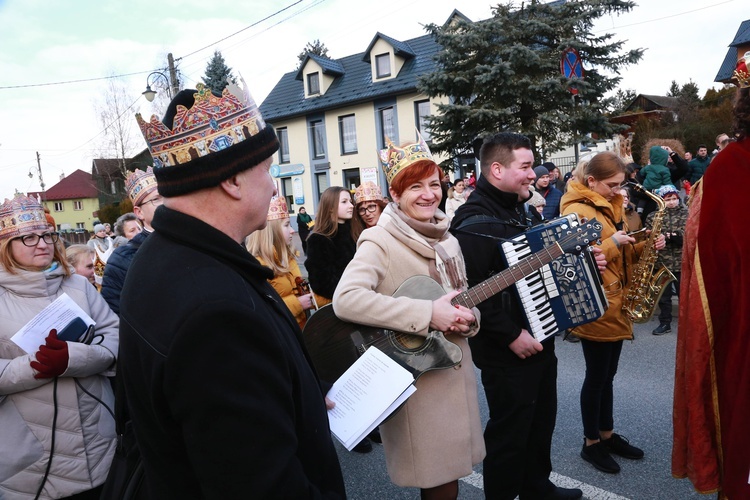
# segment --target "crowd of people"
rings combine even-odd
[[[602,223],[601,237],[590,247],[609,306],[598,320],[572,328],[569,334],[580,341],[586,372],[580,394],[582,459],[606,474],[620,472],[615,456],[639,461],[645,453],[617,429],[614,382],[624,341],[633,338],[633,319],[624,306],[640,255],[652,251],[677,279],[660,297],[658,335],[671,332],[673,293],[681,296],[675,385],[673,475],[690,478],[698,490],[734,499],[750,497],[748,447],[744,419],[750,412],[748,273],[742,259],[749,242],[741,217],[722,187],[750,170],[750,76],[741,60],[733,135],[717,138],[717,151],[711,158],[702,144],[692,160],[663,144],[648,146],[648,166],[627,165],[615,152],[598,152],[561,178],[559,168],[550,162],[535,166],[530,138],[511,132],[490,133],[474,143],[482,174],[449,182],[422,138],[388,146],[380,155],[388,191],[369,181],[355,188],[331,187],[322,193],[314,217],[300,206],[296,219],[308,274],[301,272],[289,208],[277,191],[269,169],[280,142],[245,90],[216,96],[202,85],[176,94],[162,120],[137,118],[156,166],[130,174],[125,184],[134,208],[110,227],[98,223],[88,244],[65,247],[38,200],[20,194],[0,205],[0,415],[0,498],[79,499],[115,498],[119,489],[133,486],[133,498],[346,498],[344,481],[326,415],[334,406],[305,346],[303,331],[311,314],[327,306],[342,320],[426,338],[437,333],[462,353],[461,361],[450,368],[427,371],[415,381],[417,392],[354,451],[369,452],[372,439],[383,444],[389,476],[395,485],[418,488],[422,499],[457,499],[460,480],[482,462],[485,496],[492,499],[577,499],[583,491],[552,483],[551,448],[557,410],[556,335],[540,339],[531,333],[521,301],[509,287],[469,308],[456,297],[508,267],[497,245],[559,216],[573,214]],[[429,277],[438,292],[427,298],[396,293],[404,282],[416,276]],[[475,366],[479,368],[490,417],[482,432]],[[654,193],[645,200],[628,187],[634,179]],[[139,466],[135,484],[119,481],[136,462]],[[214,142],[215,148],[195,148],[228,133],[236,140]],[[211,131],[196,126],[197,116],[212,118]],[[66,314],[55,315],[57,299],[66,299]]]

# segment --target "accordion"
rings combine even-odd
[[[514,288],[525,315],[527,329],[534,338],[541,341],[561,331],[596,320],[602,316],[609,305],[602,286],[601,277],[593,256],[588,249],[577,255],[567,253],[527,277],[516,282]],[[568,230],[579,225],[578,215],[570,214],[530,228],[524,233],[512,238],[513,243],[507,241],[500,244],[500,251],[507,265],[511,266],[526,257],[554,243],[566,235]]]

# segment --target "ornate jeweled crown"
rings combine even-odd
[[[434,161],[429,148],[419,132],[417,130],[418,142],[412,144],[408,144],[403,147],[399,147],[394,144],[386,137],[387,149],[380,150],[379,155],[389,185],[397,175],[406,168],[420,160],[427,160]]]
[[[282,219],[286,219],[290,218],[286,202],[284,197],[278,196],[271,200],[267,216],[267,221]]]
[[[733,73],[733,77],[737,82],[738,86],[741,88],[750,88],[750,72],[748,71],[747,62],[750,61],[750,51],[747,51],[741,59],[737,63],[736,68]]]
[[[0,239],[10,238],[40,230],[48,230],[48,225],[44,210],[39,202],[35,198],[26,196],[19,193],[11,200],[5,199],[5,201],[0,207]]]
[[[210,90],[201,83],[197,84],[194,105],[189,109],[180,105],[174,118],[172,131],[154,115],[146,123],[139,113],[136,118],[153,157],[155,168],[168,167],[187,163],[196,158],[209,155],[255,136],[265,128],[265,123],[255,102],[250,95],[243,80],[243,89],[234,83],[229,85],[223,90],[221,98],[214,96]]]
[[[355,190],[354,195],[354,200],[355,206],[362,202],[375,201],[382,201],[383,199],[382,193],[380,187],[372,181],[362,182]]]
[[[148,167],[146,171],[138,169],[128,175],[125,181],[125,187],[128,194],[131,199],[134,206],[139,206],[146,197],[151,193],[157,190],[157,182],[152,167]]]

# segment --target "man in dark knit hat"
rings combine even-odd
[[[551,180],[548,168],[544,165],[540,165],[533,169],[536,177],[534,185],[537,192],[544,197],[546,203],[543,210],[543,215],[546,220],[557,218],[560,214],[560,203],[563,193],[555,187]]]
[[[338,459],[330,437],[324,396],[302,340],[297,323],[267,280],[273,275],[241,246],[246,236],[265,226],[270,199],[277,194],[270,170],[273,154],[280,147],[273,128],[266,125],[249,93],[231,84],[219,98],[199,83],[197,90],[183,90],[173,99],[162,123],[154,116],[148,123],[136,116],[154,159],[154,171],[164,204],[157,208],[152,222],[154,233],[141,245],[128,272],[120,301],[121,346],[117,384],[122,383],[144,465],[146,497],[157,499],[211,498],[345,498],[345,492]]]

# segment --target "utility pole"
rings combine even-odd
[[[37,169],[41,190],[42,188],[42,203],[46,203],[46,195],[45,184],[43,180],[41,165],[40,160],[40,156],[38,152],[36,152],[37,165]],[[29,173],[29,177],[32,178],[34,177],[31,171]]]
[[[171,98],[175,97],[179,91],[179,83],[177,80],[177,75],[176,70],[174,64],[174,59],[172,53],[168,53],[168,58],[169,76],[171,91]]]

